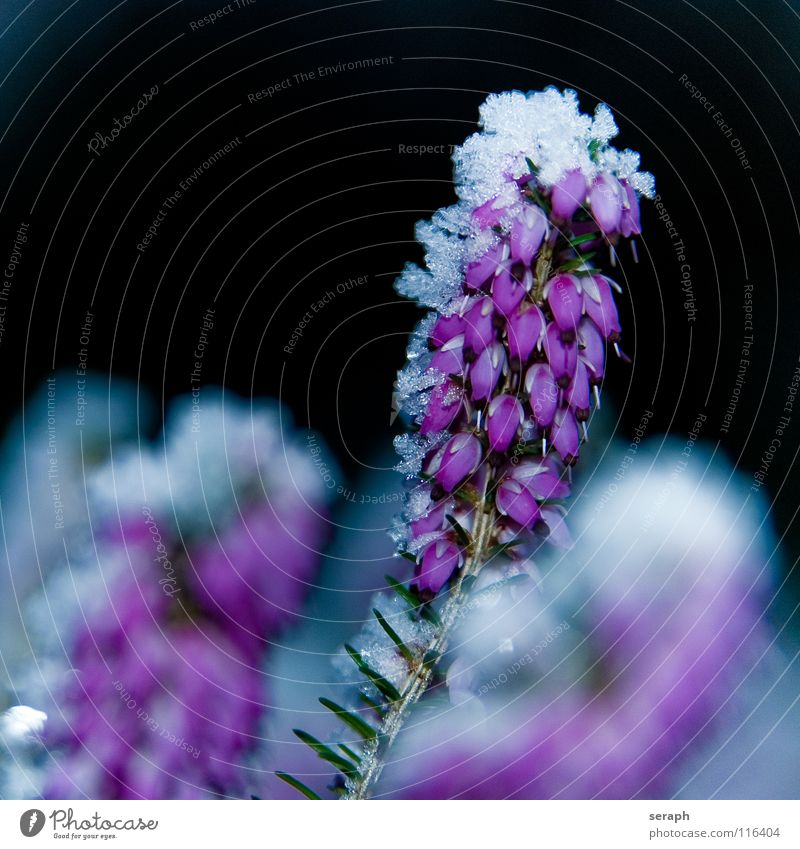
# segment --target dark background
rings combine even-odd
[[[413,223],[454,200],[448,153],[409,155],[399,145],[455,145],[475,130],[479,104],[493,91],[572,86],[588,112],[601,100],[611,105],[621,130],[617,145],[638,150],[685,245],[697,318],[690,323],[673,241],[651,205],[645,204],[639,266],[623,255],[625,349],[636,356],[632,367],[614,364],[606,389],[625,435],[648,407],[656,412],[650,430],[684,437],[701,411],[708,416],[702,433],[751,475],[772,440],[800,351],[797,184],[800,5],[795,2],[497,2],[493,0],[275,3],[257,0],[194,32],[189,24],[226,4],[203,2],[73,2],[4,0],[0,10],[2,102],[0,245],[4,267],[20,222],[29,223],[28,238],[11,289],[2,344],[5,422],[54,368],[75,368],[85,313],[95,314],[87,360],[91,370],[130,377],[163,400],[187,391],[203,314],[213,306],[216,320],[203,361],[202,384],[222,383],[241,394],[282,396],[301,422],[322,431],[349,477],[390,443],[390,389],[418,310],[394,294],[392,280],[407,260],[421,260]],[[789,571],[800,552],[796,524],[800,401],[765,483]],[[242,143],[205,172],[170,211],[145,253],[136,248],[165,199],[202,162],[237,135]],[[743,290],[753,283],[755,342],[729,435],[718,432],[736,382],[744,329]],[[367,281],[319,310],[290,356],[282,349],[311,303],[341,282],[367,275]],[[86,149],[95,132],[106,133],[155,84],[159,94],[98,158]],[[715,106],[745,151],[752,170],[745,170],[723,131],[679,80],[684,73]],[[295,73],[371,57],[391,57],[391,63],[297,83]],[[289,77],[291,86],[251,104],[247,96]]]

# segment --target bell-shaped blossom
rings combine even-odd
[[[559,401],[559,390],[552,370],[547,363],[536,363],[528,369],[525,378],[525,389],[528,395],[530,407],[535,421],[541,427],[549,427],[552,422]]]
[[[506,351],[500,342],[494,342],[482,352],[476,361],[469,368],[469,379],[472,387],[471,398],[476,401],[489,398],[497,385],[500,376],[506,363]]]
[[[511,228],[510,241],[511,255],[514,260],[521,262],[525,265],[530,265],[548,231],[548,221],[544,212],[540,207],[532,205],[526,205],[515,219]]]
[[[580,282],[576,276],[571,274],[558,274],[549,281],[546,288],[547,301],[557,326],[563,332],[574,331],[581,317],[583,309],[583,296]]]
[[[429,544],[422,555],[416,574],[415,582],[420,589],[434,594],[438,593],[454,572],[461,565],[462,557],[460,550],[456,544],[446,539],[440,539]]]
[[[589,193],[589,199],[592,215],[600,228],[605,235],[610,235],[617,231],[619,227],[622,213],[622,199],[623,191],[618,180],[613,176],[602,172],[595,179]]]
[[[553,185],[551,193],[551,206],[554,215],[562,219],[570,219],[581,205],[586,201],[587,187],[586,179],[580,169],[571,169]]]
[[[506,451],[513,441],[523,419],[523,409],[518,399],[510,395],[497,395],[489,405],[487,416],[487,427],[490,447],[494,452],[502,453]]]
[[[499,485],[496,495],[496,502],[498,510],[504,515],[508,516],[525,528],[532,528],[541,517],[541,512],[538,502],[530,490],[512,478],[507,478]]]
[[[466,433],[459,433],[452,437],[446,445],[442,453],[439,466],[435,473],[435,478],[443,487],[446,491],[451,492],[477,469],[482,457],[482,449],[480,441],[473,435]]]
[[[580,448],[580,436],[576,416],[571,409],[562,407],[556,411],[550,433],[551,440],[553,447],[567,465],[573,465],[577,460]]]
[[[464,323],[465,345],[478,355],[496,338],[496,330],[494,326],[494,306],[491,297],[477,297],[463,316]]]

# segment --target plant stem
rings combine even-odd
[[[390,705],[384,718],[377,738],[365,744],[362,755],[359,776],[347,782],[347,791],[343,798],[350,800],[368,798],[372,788],[379,778],[385,763],[387,754],[413,707],[430,685],[438,660],[445,652],[454,626],[462,615],[465,600],[468,594],[463,590],[463,582],[466,577],[477,573],[485,561],[497,515],[493,506],[487,510],[488,480],[477,509],[473,548],[440,614],[441,624],[434,637],[410,674],[408,682],[401,698]],[[424,662],[429,657],[436,658],[432,661]]]

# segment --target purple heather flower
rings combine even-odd
[[[473,350],[476,354],[480,354],[496,337],[496,333],[493,322],[494,314],[494,306],[491,298],[480,296],[475,298],[463,317],[465,326],[465,345]]]
[[[458,202],[418,225],[418,237],[426,248],[425,269],[408,264],[396,285],[398,291],[435,311],[422,322],[433,367],[425,372],[421,330],[415,333],[409,351],[410,364],[402,371],[402,408],[421,429],[395,438],[402,461],[398,466],[411,480],[420,475],[428,489],[413,488],[405,514],[395,535],[403,553],[418,560],[417,581],[429,602],[459,568],[464,570],[444,608],[447,622],[467,591],[462,578],[472,577],[479,588],[501,577],[538,574],[535,559],[546,542],[565,549],[571,543],[563,510],[549,502],[570,496],[564,467],[576,463],[591,410],[590,386],[599,386],[604,372],[606,339],[615,343],[619,329],[610,289],[595,279],[587,244],[576,237],[589,234],[590,242],[619,238],[619,229],[636,230],[634,207],[627,193],[654,195],[653,177],[637,171],[638,155],[609,146],[617,130],[607,106],[598,106],[593,119],[580,114],[575,93],[550,90],[526,95],[520,92],[491,96],[481,109],[482,131],[470,137],[454,156]],[[389,680],[403,686],[416,660],[386,641],[368,654]],[[345,795],[362,799],[370,779],[350,779]],[[380,744],[365,744],[366,758],[382,757]],[[596,222],[571,220],[583,205]],[[448,504],[440,514],[429,502],[446,494]],[[443,371],[452,375],[447,389],[440,389]],[[388,723],[395,717],[392,705],[386,704]]]
[[[523,409],[518,399],[509,395],[498,395],[490,403],[487,415],[487,426],[490,448],[497,453],[502,453],[506,451],[515,438],[519,427],[523,420]]]
[[[508,266],[500,268],[492,283],[492,299],[498,311],[505,316],[511,315],[517,308],[525,296],[526,292],[525,286],[514,278]],[[530,270],[526,273],[530,276]]]
[[[612,175],[601,173],[596,178],[589,192],[589,201],[592,214],[594,218],[604,235],[608,236],[616,232],[619,228],[622,211],[622,202],[623,190],[618,180]]]
[[[58,612],[57,644],[43,649],[71,670],[52,686],[59,710],[51,712],[45,741],[54,757],[44,776],[45,794],[59,798],[199,798],[248,795],[253,779],[246,762],[257,746],[266,703],[261,665],[269,638],[297,614],[318,564],[318,548],[325,538],[323,486],[307,447],[300,447],[287,429],[286,412],[229,397],[225,402],[209,388],[198,431],[194,431],[188,398],[174,402],[179,415],[170,417],[159,448],[141,450],[99,472],[89,485],[96,522],[94,541],[97,559],[71,569],[68,588],[76,601]],[[47,595],[63,595],[64,587]]]
[[[587,188],[586,179],[580,169],[573,169],[568,172],[553,186],[551,194],[551,206],[554,215],[562,219],[571,219],[575,212],[586,201]]]
[[[585,421],[589,418],[590,406],[590,387],[588,370],[582,359],[579,359],[573,377],[565,393],[565,399],[574,412],[578,421]]]
[[[502,202],[495,198],[491,198],[473,211],[472,218],[477,225],[479,229],[487,229],[498,226],[501,221],[506,210]]]
[[[518,464],[511,472],[511,478],[524,485],[539,501],[543,501],[552,499],[565,498],[569,496],[569,484],[562,479],[558,472],[550,468],[540,460],[529,459]]]
[[[580,448],[580,436],[576,416],[571,409],[562,407],[556,411],[550,433],[550,438],[554,449],[560,456],[566,465],[573,465],[577,460]]]
[[[438,593],[456,569],[460,566],[462,558],[458,546],[446,539],[440,539],[429,544],[423,553],[416,574],[416,583],[420,590],[427,591],[434,594]]]
[[[583,309],[583,297],[580,283],[577,277],[571,274],[558,274],[550,280],[545,288],[545,294],[556,324],[562,332],[574,331],[581,317]]]
[[[469,379],[471,383],[471,399],[476,400],[488,399],[493,393],[506,362],[506,354],[503,345],[499,342],[494,342],[482,352],[476,361],[469,368]]]
[[[507,324],[507,341],[509,356],[512,361],[517,360],[522,365],[527,361],[534,348],[539,347],[545,332],[546,322],[541,310],[538,306],[528,302],[522,304],[509,318]]]
[[[439,316],[435,323],[430,335],[430,342],[437,349],[453,338],[464,334],[465,330],[464,319],[457,314],[446,316]]]
[[[451,492],[466,478],[476,471],[482,458],[482,445],[476,437],[468,433],[459,433],[452,437],[444,447],[438,459],[438,466],[435,471],[435,478],[443,486],[446,491]]]
[[[528,370],[525,377],[525,390],[528,394],[530,407],[537,425],[541,427],[549,427],[552,422],[558,404],[559,392],[553,373],[549,365],[545,363],[535,363]]]
[[[576,342],[572,340],[565,342],[562,337],[562,333],[554,321],[548,325],[544,338],[544,348],[549,364],[557,383],[561,388],[565,388],[569,383],[574,373],[578,357],[578,348]]]
[[[617,309],[610,284],[607,278],[602,275],[592,275],[586,277],[584,305],[586,315],[593,320],[604,337],[612,342],[619,340],[621,329]]]
[[[629,237],[641,234],[640,215],[640,206],[638,197],[635,190],[628,181],[621,181],[625,194],[620,222],[620,232],[623,237]]]
[[[578,337],[581,346],[580,355],[581,360],[585,363],[588,369],[590,385],[597,385],[601,382],[604,375],[605,361],[605,343],[602,336],[595,323],[589,317],[583,317],[578,329]]]
[[[511,257],[515,260],[521,262],[525,265],[530,265],[538,251],[548,231],[548,223],[546,215],[540,207],[526,204],[515,219],[511,227],[510,238]]]
[[[531,491],[518,481],[512,478],[506,478],[498,487],[496,495],[496,502],[498,510],[504,515],[508,516],[524,528],[532,528],[541,517],[541,512],[539,504]]]
[[[462,373],[464,368],[464,355],[463,351],[464,343],[464,336],[460,335],[452,338],[446,342],[434,353],[430,363],[431,367],[445,374],[452,375],[458,375]]]
[[[439,432],[449,427],[460,411],[463,403],[461,387],[449,380],[442,384],[434,387],[431,391],[430,399],[420,429],[422,435]]]

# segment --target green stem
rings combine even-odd
[[[496,514],[493,506],[487,510],[488,481],[477,509],[476,524],[473,535],[474,543],[472,550],[440,614],[441,624],[431,641],[411,672],[406,686],[400,698],[390,705],[383,720],[377,737],[364,745],[358,777],[348,780],[344,799],[366,799],[379,778],[385,763],[387,754],[404,724],[412,708],[431,684],[437,661],[425,663],[425,658],[434,657],[438,659],[446,651],[452,630],[462,614],[463,606],[468,594],[463,589],[464,578],[478,572],[485,561],[492,537]]]

